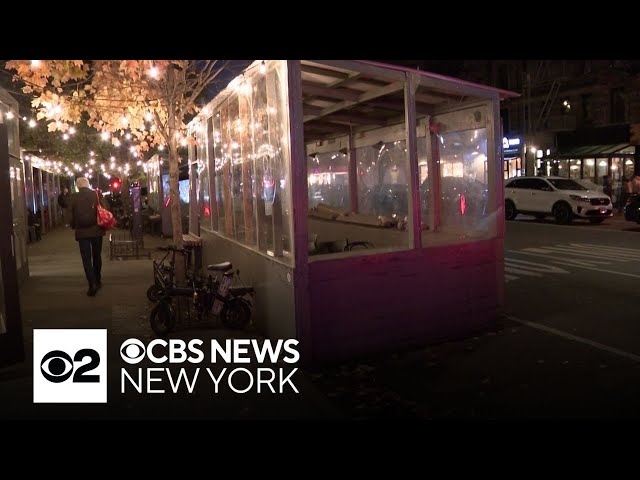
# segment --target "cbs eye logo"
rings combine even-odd
[[[126,363],[131,364],[136,364],[140,362],[144,359],[146,351],[145,345],[139,340],[131,338],[122,343],[120,350],[121,357]]]
[[[60,383],[68,380],[73,373],[72,381],[78,383],[96,383],[100,381],[100,375],[87,374],[96,369],[100,363],[100,356],[96,350],[90,349],[81,349],[74,355],[73,360],[66,352],[59,350],[55,350],[51,351],[44,356],[40,365],[41,372],[44,378],[53,383]],[[79,363],[88,357],[90,362],[82,364],[74,370],[74,363]]]
[[[107,403],[107,329],[34,329],[33,342],[33,403]]]

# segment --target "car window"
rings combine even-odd
[[[507,181],[506,187],[509,188],[522,188],[522,179],[515,179],[508,182]]]
[[[569,179],[550,179],[549,181],[556,189],[561,190],[586,190],[588,189],[573,180]]]
[[[524,179],[520,179],[521,184],[520,182],[519,188],[524,189],[536,189],[535,183],[537,179],[526,178],[522,178]]]
[[[531,183],[531,188],[538,190],[544,190],[549,191],[547,190],[552,190],[548,183],[545,180],[541,179],[530,179]]]

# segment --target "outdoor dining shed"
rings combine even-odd
[[[500,101],[514,93],[421,71],[366,61],[275,60],[254,62],[198,114],[188,127],[197,142],[189,149],[190,201],[190,232],[202,236],[204,262],[232,261],[243,282],[255,286],[254,325],[269,338],[298,338],[304,361],[319,363],[467,335],[491,327],[503,309],[503,259],[504,213]]]

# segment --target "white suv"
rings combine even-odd
[[[606,218],[612,216],[612,203],[610,197],[600,192],[589,190],[578,183],[574,180],[561,177],[517,177],[506,180],[505,185],[505,215],[507,220],[512,220],[520,213],[533,215],[540,219],[552,214],[558,223],[567,224],[575,217],[588,218],[591,223],[600,223]]]

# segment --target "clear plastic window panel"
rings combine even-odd
[[[223,234],[225,233],[225,194],[224,167],[226,158],[223,143],[223,134],[221,126],[221,117],[224,107],[212,116],[213,126],[213,131],[212,135],[213,149],[214,157],[213,161],[216,204],[218,218],[217,231]]]
[[[242,160],[241,143],[240,139],[241,131],[240,129],[238,95],[234,94],[230,96],[228,103],[229,113],[228,119],[229,131],[229,145],[228,149],[231,161],[231,165],[232,203],[233,207],[232,211],[234,227],[234,238],[238,241],[244,243],[245,232],[243,207]]]
[[[381,143],[357,149],[356,155],[358,163],[358,192],[360,213],[377,216],[383,222],[406,221],[406,216],[408,212],[408,170],[407,163],[406,140]]]
[[[239,115],[235,125],[235,129],[239,145],[240,161],[240,173],[241,195],[240,201],[242,205],[243,219],[242,223],[245,230],[243,240],[245,244],[251,247],[256,247],[256,225],[254,205],[255,201],[254,194],[255,190],[254,177],[253,129],[252,112],[252,98],[254,91],[251,87],[252,79],[246,79],[245,87],[241,88],[238,96],[239,104]]]
[[[289,174],[290,168],[290,158],[286,64],[282,62],[270,62],[267,73],[245,78],[227,100],[223,102],[213,117],[213,132],[209,141],[213,141],[216,204],[218,215],[218,230],[223,236],[234,239],[265,254],[280,258],[287,257],[290,264],[292,249],[291,218],[292,212]]]
[[[347,154],[342,152],[332,152],[328,153],[320,153],[307,156],[308,188],[308,208],[316,208],[320,205],[324,205],[341,209],[348,212],[350,210],[349,189],[349,158]]]
[[[490,216],[493,212],[488,204],[487,128],[476,129],[450,132],[439,135],[440,169],[440,232],[452,234],[451,241],[490,236]],[[427,244],[431,237],[423,235],[423,238]]]
[[[222,188],[220,189],[223,201],[219,203],[219,208],[223,207],[223,212],[220,218],[224,220],[218,227],[222,230],[225,236],[229,238],[234,238],[234,216],[232,190],[232,158],[233,146],[230,131],[229,102],[225,101],[219,113],[220,117],[221,140],[222,144],[221,149],[222,160],[221,161],[221,172]]]
[[[267,78],[263,74],[255,79],[254,92],[252,99],[252,125],[254,153],[254,164],[255,180],[254,189],[258,250],[264,253],[274,251],[273,238],[273,206],[275,194],[275,182],[272,167],[275,152],[270,140],[267,94]]]
[[[293,255],[292,226],[291,184],[289,174],[291,167],[289,137],[288,103],[286,63],[277,61],[267,73],[267,110],[269,122],[269,136],[274,155],[272,159],[271,168],[274,184],[273,205],[272,203],[274,240],[273,250],[268,253],[276,257],[289,256]]]
[[[196,134],[197,166],[197,175],[199,183],[198,201],[200,224],[201,228],[208,230],[212,229],[212,216],[210,196],[209,173],[209,164],[207,154],[207,145],[206,122],[199,125]]]

